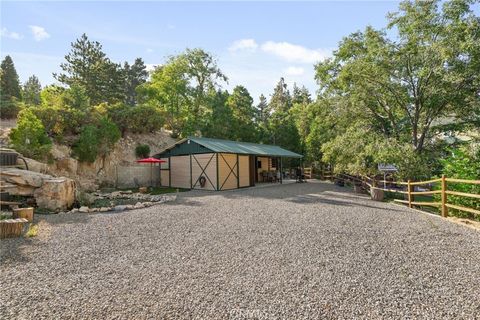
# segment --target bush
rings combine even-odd
[[[139,158],[145,158],[149,157],[151,151],[149,146],[145,144],[139,144],[141,145],[137,145],[137,146],[135,149],[135,153],[138,159]]]
[[[20,108],[19,104],[16,100],[12,99],[13,100],[7,100],[1,99],[0,102],[0,118],[3,119],[12,119],[16,118],[20,110]]]
[[[73,152],[76,157],[82,162],[88,162],[92,163],[96,160],[98,152],[98,134],[97,136],[98,131],[96,127],[92,125],[88,125],[83,127],[78,139],[75,143],[73,147]]]
[[[64,135],[73,134],[71,135],[79,134],[82,126],[88,122],[87,114],[83,111],[66,106],[63,107],[43,105],[38,107],[32,108],[32,110],[37,117],[42,121],[46,131],[50,136],[61,139]]]
[[[105,157],[108,153],[112,151],[115,144],[120,139],[120,132],[117,126],[112,121],[105,117],[100,119],[99,123],[96,125],[88,125],[83,128],[79,137],[73,147],[74,155],[76,155],[81,162],[94,162],[99,157]]]
[[[108,116],[118,127],[121,131],[123,136],[126,132],[137,133],[147,133],[154,132],[162,128],[164,124],[164,119],[161,112],[155,107],[146,105],[140,106],[129,106],[125,104],[119,103],[114,105],[102,104],[94,108],[95,110],[100,116]]]
[[[51,141],[46,134],[45,129],[42,123],[33,113],[30,109],[24,109],[19,114],[17,125],[17,127],[11,130],[10,137],[12,146],[19,152],[28,157],[39,159],[45,159],[47,156],[51,148]]]
[[[399,169],[396,175],[399,180],[420,180],[429,177],[429,168],[426,160],[419,154],[414,149],[409,143],[401,143],[394,139],[389,139],[381,135],[356,127],[351,127],[345,133],[338,136],[326,143],[322,146],[323,158],[325,162],[333,164],[336,173],[347,173],[355,175],[374,175],[378,174],[378,164],[383,163],[394,164]]]
[[[473,145],[449,150],[451,151],[450,156],[440,161],[443,165],[443,173],[446,177],[471,180],[478,180],[480,176],[480,146],[474,147]],[[480,210],[480,200],[478,199],[448,195],[448,203]],[[448,183],[447,189],[449,190],[474,194],[480,194],[480,185],[460,183]],[[473,214],[469,214],[464,212],[459,212],[449,208],[449,212],[456,215],[470,218],[474,218]]]

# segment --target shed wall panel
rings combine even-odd
[[[216,157],[216,153],[210,153],[208,154],[196,154],[192,155],[192,179],[193,189],[216,190],[217,176]],[[203,175],[206,179],[205,187],[204,185],[203,189],[200,184],[199,179]]]
[[[160,170],[161,176],[161,186],[169,186],[169,170]]]
[[[237,154],[231,154],[221,153],[218,158],[219,186],[220,190],[234,189],[238,187],[237,174]]]
[[[171,182],[171,186],[179,188],[191,188],[190,163],[190,156],[174,156],[170,158]]]
[[[245,187],[250,186],[250,181],[249,156],[239,156],[239,171],[240,187]]]

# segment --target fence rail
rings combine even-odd
[[[443,175],[439,178],[425,181],[391,181],[379,180],[366,176],[358,177],[346,174],[334,175],[330,172],[327,174],[322,174],[323,179],[328,178],[337,180],[353,182],[355,184],[362,187],[371,193],[374,190],[380,190],[388,192],[403,194],[407,195],[407,200],[394,199],[395,202],[406,204],[410,207],[417,206],[428,206],[439,207],[443,217],[448,217],[448,208],[470,213],[476,215],[480,215],[480,210],[448,203],[448,195],[476,199],[480,199],[480,194],[448,190],[447,182],[452,183],[480,184],[480,180],[472,180],[452,178],[448,178]],[[436,202],[414,201],[414,195],[434,195],[439,194],[442,196],[440,202]],[[414,191],[414,186],[429,186],[436,183],[440,183],[441,188],[437,190]],[[406,186],[406,190],[387,188],[387,184],[397,186]],[[379,184],[384,184],[384,187],[379,187]]]

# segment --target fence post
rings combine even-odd
[[[445,175],[442,175],[441,182],[442,193],[441,194],[441,210],[443,218],[448,216],[448,209],[446,206],[447,201],[447,197],[446,190],[447,192],[446,180]]]
[[[407,183],[408,200],[408,201],[409,208],[412,208],[412,196],[411,192],[412,192],[411,180],[409,179]]]

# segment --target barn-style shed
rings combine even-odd
[[[193,137],[189,137],[180,141],[153,157],[167,161],[161,164],[161,185],[179,188],[214,190],[226,190],[252,186],[259,182],[282,182],[282,158],[302,158],[302,155],[287,150],[277,146],[216,139]]]

